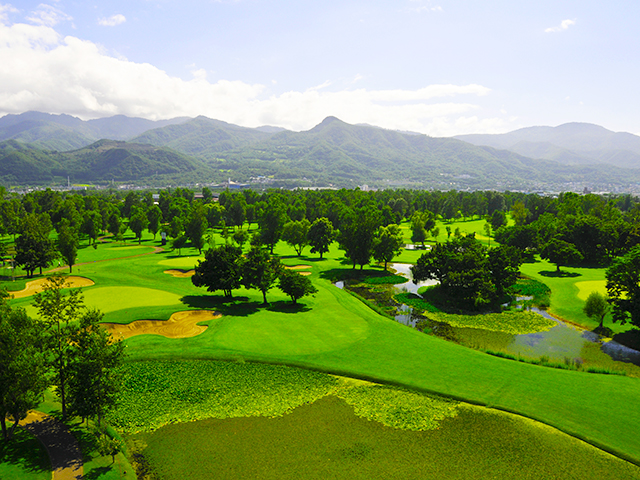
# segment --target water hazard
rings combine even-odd
[[[446,327],[447,336],[475,348],[496,348],[512,354],[535,358],[546,356],[555,361],[561,361],[568,359],[579,361],[585,344],[600,344],[602,352],[610,356],[613,360],[627,362],[640,366],[640,352],[632,349],[614,341],[605,341],[599,335],[562,321],[552,316],[545,311],[534,308],[530,310],[554,321],[556,325],[547,331],[520,335],[511,335],[472,328],[466,328]],[[406,276],[410,281],[394,286],[398,292],[406,291],[417,295],[420,287],[438,284],[437,280],[431,280],[417,283],[413,281],[410,270],[411,264],[394,263],[390,265],[397,273]],[[419,320],[424,319],[422,315],[415,313],[413,308],[406,305],[400,305],[395,319],[400,323],[414,327]],[[335,286],[344,287],[344,282],[337,282]],[[436,331],[443,325],[434,325]]]

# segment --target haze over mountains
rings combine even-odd
[[[171,183],[214,183],[229,178],[244,182],[257,178],[275,185],[352,187],[366,183],[372,186],[453,189],[582,190],[637,191],[640,180],[640,137],[626,133],[614,133],[595,125],[574,123],[554,127],[533,127],[499,135],[468,135],[455,138],[437,138],[388,130],[366,125],[349,125],[331,116],[309,131],[294,132],[275,127],[247,128],[203,117],[157,121],[119,116],[87,121],[70,116],[28,112],[0,118],[0,178],[6,184],[45,184],[70,179],[75,182],[132,182],[160,185]]]

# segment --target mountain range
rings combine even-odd
[[[69,178],[76,182],[131,182],[159,185],[170,183],[214,183],[229,178],[244,182],[257,178],[272,185],[353,187],[364,184],[379,187],[402,187],[453,189],[580,190],[585,187],[595,190],[632,191],[640,181],[640,137],[626,133],[615,133],[595,125],[574,123],[554,127],[534,127],[500,135],[469,135],[452,138],[434,138],[424,135],[393,131],[367,125],[351,125],[331,116],[309,131],[295,132],[275,127],[247,128],[203,117],[157,121],[119,116],[86,121],[67,115],[53,115],[37,112],[0,117],[0,178],[6,184],[51,184]]]

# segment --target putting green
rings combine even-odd
[[[606,280],[595,280],[593,281],[588,281],[576,282],[575,285],[579,290],[577,295],[580,300],[586,300],[591,292],[598,292],[604,295],[608,294],[607,293],[606,288]]]
[[[189,269],[194,268],[199,260],[204,260],[204,256],[197,257],[181,257],[163,260],[159,261],[158,264],[176,268],[185,268]]]
[[[115,287],[101,287],[88,290],[84,293],[85,302],[87,306],[97,308],[105,313],[137,307],[152,306],[165,306],[179,304],[181,296],[176,294],[161,290],[139,287]]]

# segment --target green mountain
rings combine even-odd
[[[0,142],[0,176],[6,183],[30,184],[51,182],[69,177],[73,181],[97,182],[114,180],[123,182],[138,181],[165,181],[184,180],[189,181],[194,178],[205,178],[212,175],[211,169],[198,160],[167,148],[109,140],[102,140],[87,147],[64,153],[39,150],[13,141]]]
[[[38,112],[26,112],[19,115],[7,115],[0,118],[0,141],[12,139],[25,143],[44,150],[67,151],[81,148],[101,139],[125,140],[138,135],[148,130],[183,122],[188,118],[176,118],[169,120],[155,121],[139,118],[132,118],[121,115],[100,119],[85,121],[69,115],[54,115]]]
[[[591,164],[604,164],[613,165],[624,168],[640,168],[640,137],[629,133],[621,132],[613,132],[597,125],[582,123],[569,123],[554,127],[530,127],[503,134],[491,135],[462,135],[455,138],[480,146],[489,146],[500,149],[505,149],[528,157],[551,160],[570,165]]]
[[[607,185],[611,183],[628,184],[631,178],[640,179],[640,173],[607,167],[569,167],[555,162],[531,159],[512,152],[486,147],[478,147],[456,139],[428,137],[424,135],[406,134],[374,127],[350,125],[330,116],[317,126],[306,132],[280,132],[264,141],[218,154],[218,165],[223,165],[243,179],[251,176],[268,175],[286,179],[307,179],[316,184],[331,183],[341,186],[351,186],[364,183],[377,186],[400,185],[437,188],[487,188],[536,190],[576,182],[592,185]]]
[[[205,159],[215,159],[218,153],[245,146],[268,138],[281,129],[274,129],[274,127],[263,127],[256,129],[242,127],[201,116],[177,125],[166,126],[148,131],[131,140],[138,143],[146,143],[158,146],[167,146],[183,153]]]

